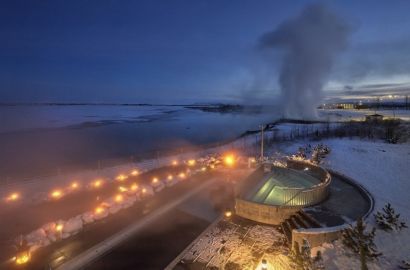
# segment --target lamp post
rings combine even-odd
[[[261,125],[260,128],[261,126],[261,160],[263,163],[264,155],[264,131],[265,125]]]
[[[261,270],[268,270],[267,260],[266,259],[262,259],[261,268]]]

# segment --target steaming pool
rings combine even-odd
[[[263,178],[256,184],[254,189],[245,196],[244,199],[253,201],[253,202],[271,205],[280,205],[283,203],[283,199],[288,191],[289,188],[302,189],[306,189],[311,188],[321,183],[319,179],[312,176],[292,169],[276,167],[270,174],[268,174]]]

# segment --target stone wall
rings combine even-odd
[[[268,205],[260,204],[240,199],[237,198],[235,202],[235,211],[238,216],[255,221],[267,224],[275,225],[279,225],[283,221],[300,210],[303,207],[297,206],[292,206],[284,207]]]
[[[307,239],[311,247],[316,247],[320,246],[324,243],[328,243],[339,239],[344,229],[349,225],[345,224],[344,225],[332,227],[325,228],[305,229],[296,229],[292,230],[292,245],[293,247],[295,242],[298,242],[300,247],[303,243],[303,239]]]

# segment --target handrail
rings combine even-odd
[[[293,196],[289,199],[283,204],[279,206],[280,208],[287,205],[287,204],[295,198],[301,193],[305,190],[303,189],[300,190]]]
[[[273,186],[268,193],[264,198],[262,201],[263,202],[267,201],[266,200],[269,196],[274,190],[277,186],[278,185],[273,185]]]

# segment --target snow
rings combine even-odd
[[[98,106],[94,105],[84,106],[0,106],[0,112],[2,123],[0,127],[0,132],[4,132],[17,131],[40,128],[44,128],[63,127],[71,125],[78,125],[82,123],[102,121],[117,121],[117,122],[130,120],[137,121],[146,122],[149,116],[162,114],[170,108],[163,106],[128,106],[104,105]]]
[[[242,269],[251,270],[255,269],[262,258],[272,258],[268,261],[273,261],[285,250],[277,243],[284,243],[284,235],[279,232],[274,227],[265,225],[253,225],[247,226],[239,225],[230,221],[222,220],[207,229],[209,230],[198,239],[193,244],[183,255],[182,260],[189,262],[198,262],[208,266],[208,268],[212,267],[217,267],[225,270],[228,263],[235,263],[240,265]],[[271,250],[276,247],[278,250]]]
[[[375,200],[375,206],[374,213],[382,208],[385,204],[389,202],[407,223],[410,223],[410,198],[409,194],[410,190],[410,144],[389,144],[381,142],[373,142],[364,140],[334,139],[319,141],[327,145],[331,148],[331,152],[324,161],[324,165],[355,180],[366,188],[371,193]],[[369,269],[397,269],[397,265],[403,260],[410,259],[409,245],[410,241],[410,229],[404,229],[400,231],[386,232],[379,230],[376,231],[376,237],[375,241],[379,249],[383,254],[379,261],[371,264]],[[327,245],[325,249],[324,257],[326,265],[326,269],[357,269],[359,261],[356,256],[349,257],[343,249],[339,241],[332,245]],[[295,144],[286,148],[287,153],[293,151],[301,144]],[[367,221],[372,227],[376,225],[372,214]]]
[[[360,120],[364,120],[365,116],[376,113],[384,116],[390,118],[400,118],[406,121],[410,121],[410,114],[408,110],[371,110],[365,109],[359,110],[329,109],[324,110],[319,110],[319,117],[325,120],[329,119],[331,121],[339,121]]]

